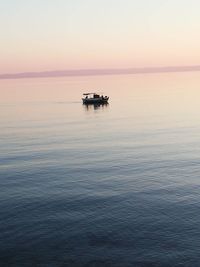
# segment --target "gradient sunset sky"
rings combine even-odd
[[[194,0],[100,0],[0,0],[0,31],[1,35],[0,50],[0,73],[8,73],[51,70],[74,69],[113,68],[146,67],[167,66],[200,65],[200,0]]]

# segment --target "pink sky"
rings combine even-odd
[[[115,0],[84,0],[67,1],[61,0],[57,2],[52,0],[40,1],[11,0],[13,1],[1,1],[0,6],[0,28],[1,32],[0,57],[0,73],[39,72],[44,71],[73,69],[132,68],[200,65],[200,37],[198,33],[200,29],[200,19],[199,14],[200,2],[196,0],[187,1],[183,0],[155,1]]]

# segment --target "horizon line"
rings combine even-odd
[[[200,71],[200,65],[191,65],[189,66],[176,66],[158,67],[154,67],[132,68],[108,68],[100,69],[102,68],[94,69],[83,69],[61,70],[44,71],[36,72],[30,72],[10,73],[0,74],[0,79],[18,79],[29,78],[56,77],[60,77],[81,76],[88,76],[109,75],[116,75],[137,74],[165,73],[170,72],[185,72]]]

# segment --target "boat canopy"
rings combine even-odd
[[[93,94],[95,93],[83,93],[83,95],[88,95]]]
[[[87,96],[88,95],[95,95],[104,94],[101,92],[98,93],[94,92],[92,93],[84,93],[82,94]]]

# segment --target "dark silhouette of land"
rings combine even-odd
[[[0,74],[0,79],[11,79],[30,78],[51,77],[55,77],[76,76],[85,76],[106,75],[115,75],[130,74],[134,74],[155,73],[175,72],[179,72],[200,71],[200,65],[195,65],[197,66],[178,66],[158,67],[154,67],[136,68],[106,69],[90,69],[68,70],[60,70],[52,71],[34,72],[12,73]]]

